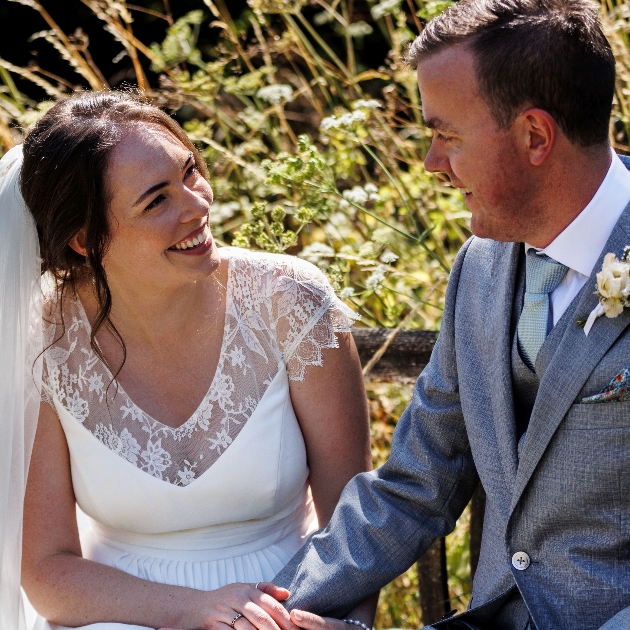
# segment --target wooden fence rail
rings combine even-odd
[[[392,382],[414,382],[429,360],[438,334],[431,331],[394,331],[382,328],[355,328],[353,334],[363,367],[368,366],[369,371],[365,376],[366,380]],[[433,624],[450,611],[452,607],[449,598],[445,540],[442,538],[435,541],[426,553],[418,561],[419,595],[423,624]],[[470,562],[471,580],[474,575],[478,563],[485,505],[485,495],[480,485],[473,495],[470,505]],[[372,360],[377,354],[383,353],[377,361]]]

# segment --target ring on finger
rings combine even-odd
[[[263,582],[258,582],[257,584],[256,582],[255,589],[260,590],[258,589],[259,585]]]
[[[232,620],[230,624],[231,628],[234,629],[234,626],[235,622],[243,616],[241,613],[237,613]]]

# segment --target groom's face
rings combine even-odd
[[[431,148],[425,159],[425,167],[429,172],[442,173],[465,195],[466,203],[472,214],[471,229],[475,235],[502,241],[526,241],[532,219],[527,202],[535,188],[515,134],[510,130],[499,127],[486,103],[479,94],[475,72],[473,55],[466,45],[454,45],[446,48],[422,61],[418,67],[418,78],[424,119],[433,132]]]

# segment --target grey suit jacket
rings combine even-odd
[[[431,359],[416,383],[413,399],[397,425],[389,461],[378,470],[356,476],[346,487],[329,526],[314,535],[274,580],[293,592],[285,606],[307,609],[323,615],[340,616],[411,566],[436,538],[450,533],[480,479],[487,495],[482,547],[468,617],[474,612],[474,625],[481,626],[516,583],[537,629],[595,630],[630,605],[630,402],[579,404],[582,397],[599,393],[624,366],[630,366],[630,308],[614,319],[599,318],[587,338],[575,320],[585,319],[596,305],[595,276],[607,251],[620,256],[630,241],[630,205],[623,213],[588,282],[564,315],[571,318],[553,353],[537,357],[537,372],[543,376],[519,457],[517,449],[510,360],[511,336],[510,324],[519,252],[523,245],[473,238],[461,249],[451,273],[441,331]],[[524,550],[532,560],[525,571],[518,571],[510,564],[513,553]],[[630,610],[616,618],[628,620]]]

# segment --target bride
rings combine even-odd
[[[181,128],[161,110],[122,94],[92,92],[57,103],[27,135],[22,148],[13,149],[0,161],[0,215],[23,204],[16,190],[18,179],[21,193],[36,226],[41,254],[41,272],[49,282],[44,293],[41,358],[33,342],[20,356],[27,356],[23,388],[30,395],[41,372],[42,394],[24,498],[22,586],[39,615],[38,628],[80,627],[107,630],[171,627],[185,629],[296,630],[280,601],[289,594],[269,582],[314,531],[328,522],[345,482],[370,465],[367,408],[358,356],[349,331],[354,314],[337,299],[321,271],[297,258],[216,246],[208,226],[212,197],[204,162]],[[37,339],[37,301],[24,268],[38,247],[32,226],[6,247],[17,255],[27,291],[12,312],[29,312],[30,339]],[[20,489],[32,438],[35,401],[20,396],[12,417],[24,416],[23,456],[11,476],[13,487]],[[22,495],[16,493],[2,507],[17,519]],[[89,518],[89,527],[78,535],[76,504]],[[3,563],[2,590],[8,589]],[[9,333],[0,326],[0,343]]]

